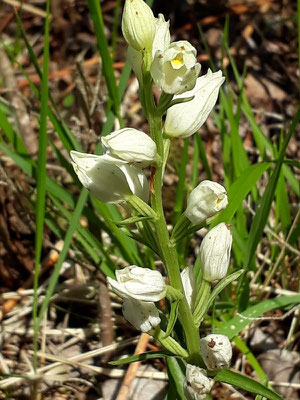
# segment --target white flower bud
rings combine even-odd
[[[207,376],[205,370],[198,367],[194,365],[187,364],[186,369],[186,377],[184,383],[184,393],[187,399],[188,400],[205,400],[207,396],[211,390],[211,382]]]
[[[227,336],[220,334],[211,334],[201,339],[200,340],[200,346],[201,354],[206,365],[208,369],[213,371],[218,370],[224,368],[229,368],[232,356],[232,347],[230,341]]]
[[[169,94],[180,94],[190,90],[195,86],[196,80],[201,68],[200,64],[196,61],[196,50],[188,41],[180,41],[171,43],[169,48],[164,51],[160,50],[156,51],[150,70],[153,79],[158,88]]]
[[[102,143],[107,153],[112,156],[120,158],[120,159],[133,164],[138,167],[143,168],[149,166],[155,159],[157,151],[155,142],[144,132],[131,128],[123,128],[125,129],[118,130],[108,135],[101,138]]]
[[[116,280],[108,277],[107,279],[113,291],[121,297],[124,298],[134,299],[146,302],[155,302],[160,300],[165,297],[166,289],[166,285],[164,279],[159,271],[153,270],[132,265],[120,270],[116,270]]]
[[[188,266],[182,270],[181,273],[181,278],[185,296],[190,308],[191,308],[192,310],[194,301],[195,291],[196,282],[193,270],[193,266]]]
[[[223,209],[227,207],[228,201],[227,196],[225,188],[221,185],[215,182],[207,180],[203,180],[196,188],[194,188],[188,196],[187,201],[187,207],[184,213],[187,218],[194,224],[199,224]]]
[[[149,200],[149,187],[147,179],[145,175],[140,169],[127,165],[124,161],[116,159],[108,155],[101,156],[71,151],[72,165],[82,185],[88,189],[94,197],[104,202],[116,202],[125,201],[128,196],[134,194],[146,202]]]
[[[219,89],[225,79],[220,71],[213,73],[209,69],[207,74],[197,79],[195,87],[191,90],[173,98],[173,99],[186,98],[194,96],[192,100],[182,103],[174,105],[168,109],[164,127],[164,131],[168,136],[185,138],[190,136],[199,130],[202,125],[204,124],[216,102],[218,97]]]
[[[146,50],[151,51],[155,33],[156,31],[156,25],[154,16],[152,11],[150,7],[142,0],[126,0],[123,12],[122,21],[122,29],[123,35],[128,44],[136,50],[138,51],[142,51]]]
[[[169,47],[170,43],[169,21],[166,22],[163,15],[159,14],[158,18],[155,18],[156,29],[152,49],[152,57],[153,59],[157,50],[164,51]],[[142,82],[142,72],[143,56],[141,52],[134,49],[133,47],[129,46],[127,53],[127,58],[130,64],[140,83]]]
[[[160,319],[158,310],[153,302],[144,302],[132,299],[126,299],[126,297],[123,301],[123,309],[122,307],[123,314],[126,320],[132,324],[135,328],[143,332],[148,332],[160,324]]]
[[[220,223],[213,228],[207,233],[202,241],[200,248],[200,258],[203,274],[203,278],[209,282],[221,279],[226,276],[230,260],[230,255],[232,243],[232,236],[229,227],[224,223]]]

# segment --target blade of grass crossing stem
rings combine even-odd
[[[185,193],[186,193],[185,189],[186,175],[186,167],[188,160],[188,154],[189,140],[185,138],[184,142],[184,146],[181,153],[179,168],[178,173],[178,182],[176,190],[175,201],[173,213],[173,225],[174,227],[178,219],[182,212],[184,201]]]
[[[294,131],[297,124],[300,118],[300,106],[297,113],[292,122],[289,130],[284,142],[281,147],[276,165],[261,200],[260,205],[256,213],[251,226],[250,233],[247,245],[248,250],[245,256],[244,268],[247,269],[251,259],[253,256],[258,243],[261,239],[264,228],[268,218],[277,184],[280,172],[286,149]]]
[[[194,136],[194,139],[197,144],[198,151],[200,160],[205,171],[207,176],[207,179],[212,180],[212,173],[207,159],[205,150],[203,142],[199,134],[197,132]]]
[[[55,288],[59,275],[61,266],[64,261],[70,246],[73,235],[76,229],[85,203],[88,195],[88,191],[84,188],[81,192],[71,219],[70,224],[64,239],[64,245],[57,262],[51,275],[50,281],[46,293],[45,297],[42,303],[37,322],[37,326],[39,326],[48,307],[49,302]]]
[[[88,0],[88,5],[93,23],[100,55],[101,55],[103,72],[110,97],[113,103],[114,111],[116,116],[120,119],[120,106],[119,95],[114,74],[113,65],[108,46],[107,40],[105,34],[101,8],[99,0]]]
[[[38,361],[37,355],[38,347],[38,342],[39,320],[37,319],[38,295],[39,271],[42,247],[44,226],[45,210],[46,186],[46,159],[47,137],[47,119],[48,97],[48,82],[49,60],[49,28],[50,24],[49,19],[49,0],[46,1],[46,13],[44,39],[43,64],[43,76],[41,88],[41,104],[40,119],[39,142],[37,169],[37,189],[36,212],[35,254],[34,286],[33,307],[33,314],[34,336],[33,344],[34,346],[34,352],[33,367],[36,373]]]

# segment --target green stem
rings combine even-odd
[[[161,256],[167,270],[170,283],[174,288],[184,294],[180,273],[180,269],[176,250],[175,246],[171,244],[164,215],[162,200],[162,181],[164,169],[163,165],[157,167],[154,180],[154,193],[152,196],[152,207],[157,215],[157,219],[153,222],[156,232],[160,249]],[[198,329],[194,323],[192,314],[185,297],[179,302],[178,317],[184,330],[189,357],[188,361],[200,366],[204,366],[200,353],[200,341]],[[164,151],[162,131],[162,119],[155,106],[152,91],[152,82],[151,77],[148,71],[144,71],[144,78],[143,80],[144,86],[146,113],[148,117],[152,138],[155,142],[157,146],[157,151],[162,160],[164,160]]]

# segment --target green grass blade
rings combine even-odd
[[[186,177],[186,168],[188,160],[188,152],[189,140],[185,138],[184,143],[184,147],[183,147],[180,159],[180,164],[178,170],[178,183],[176,189],[175,201],[173,213],[173,225],[174,227],[176,223],[182,212],[184,204],[185,193]]]
[[[257,318],[261,316],[265,313],[269,311],[274,309],[278,309],[282,307],[288,306],[300,303],[300,293],[299,295],[287,296],[280,296],[273,299],[264,301],[250,307],[246,310],[241,313],[242,317],[241,316],[237,316],[226,322],[222,322],[221,328],[219,328],[217,333],[223,334],[229,337],[229,339],[233,339],[237,335],[247,326],[253,322],[253,318]]]
[[[300,107],[297,113],[292,122],[288,133],[280,150],[279,156],[277,161],[276,166],[271,176],[260,203],[260,206],[257,211],[252,223],[248,240],[247,245],[247,251],[245,255],[244,264],[244,269],[248,269],[249,266],[258,244],[261,239],[265,225],[267,221],[271,207],[282,164],[285,154],[286,149],[297,124],[300,118]]]
[[[282,397],[272,390],[266,387],[253,379],[239,373],[225,369],[222,369],[214,378],[214,380],[224,382],[243,389],[243,390],[263,396],[271,400],[284,400]]]
[[[240,176],[230,187],[228,191],[228,197],[229,203],[227,207],[218,217],[214,222],[213,220],[213,225],[223,222],[230,223],[235,214],[245,198],[257,181],[261,176],[272,164],[271,162],[269,163],[258,163],[251,166],[246,169]]]
[[[88,0],[88,5],[93,22],[95,32],[97,39],[98,48],[102,59],[102,64],[103,72],[110,97],[113,102],[114,110],[117,117],[119,117],[120,106],[119,95],[114,74],[112,59],[110,54],[106,37],[104,31],[104,27],[100,2],[96,0]]]
[[[202,140],[199,134],[196,133],[194,136],[194,139],[197,144],[198,151],[199,153],[199,157],[207,176],[207,179],[212,180],[212,173],[207,159],[206,154],[205,148]]]
[[[86,189],[82,189],[82,191],[77,202],[75,209],[73,213],[71,221],[64,240],[64,245],[57,262],[52,273],[47,291],[40,310],[38,317],[37,324],[40,324],[47,309],[49,304],[50,299],[53,293],[58,279],[61,266],[65,259],[70,246],[73,235],[79,223],[80,216],[81,216],[84,205],[88,196],[88,192]]]
[[[37,312],[38,302],[37,300],[38,294],[39,270],[42,247],[45,212],[46,186],[46,164],[47,134],[47,119],[48,97],[48,83],[49,61],[49,30],[50,26],[49,17],[49,8],[50,10],[49,0],[47,0],[46,7],[46,14],[44,40],[43,63],[43,76],[41,88],[41,103],[40,120],[39,141],[39,145],[37,167],[37,186],[36,215],[35,251],[34,289],[33,306],[34,336],[34,357],[33,366],[36,372],[37,366],[38,334],[39,322],[37,318]]]

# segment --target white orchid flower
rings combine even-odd
[[[223,186],[215,182],[207,180],[204,180],[195,188],[190,193],[187,198],[187,206],[184,212],[185,216],[194,224],[199,224],[223,209],[227,206],[228,202],[226,190]]]
[[[123,309],[122,307],[123,314],[126,320],[132,324],[135,328],[143,332],[148,332],[160,324],[161,321],[158,310],[153,302],[144,302],[134,299],[124,298],[123,303]]]
[[[220,334],[210,334],[200,340],[200,348],[202,357],[208,369],[213,371],[218,370],[224,368],[229,368],[232,356],[232,347],[230,341],[227,336]]]
[[[205,400],[210,392],[211,390],[211,382],[208,377],[205,370],[194,365],[187,364],[186,369],[186,375],[184,383],[184,393],[187,399],[188,400]]]
[[[196,50],[188,41],[179,41],[171,43],[168,49],[164,51],[160,50],[156,51],[150,70],[153,79],[158,88],[169,94],[180,94],[190,90],[194,87],[201,68],[200,64],[196,61]]]
[[[226,276],[229,265],[230,259],[230,255],[232,243],[232,236],[229,227],[224,223],[220,223],[213,228],[207,233],[202,241],[200,248],[200,259],[203,273],[203,277],[206,281],[210,282],[221,279]]]
[[[193,267],[194,266],[188,266],[182,270],[181,273],[181,278],[185,296],[189,306],[192,310],[194,303],[196,281],[194,274]]]
[[[113,291],[118,295],[124,299],[127,298],[147,302],[155,302],[161,300],[166,295],[166,285],[164,279],[159,271],[153,270],[132,265],[120,270],[116,270],[116,280],[109,277],[107,279]]]
[[[131,128],[123,128],[123,129],[115,131],[108,135],[101,138],[101,141],[106,150],[106,154],[119,158],[138,167],[143,168],[152,164],[156,158],[157,150],[155,142],[144,132]]]
[[[182,98],[188,98],[194,96],[192,100],[182,103],[174,105],[168,109],[165,122],[164,129],[165,134],[170,137],[176,137],[185,138],[190,136],[199,130],[202,125],[204,124],[217,100],[220,88],[225,79],[220,71],[213,73],[209,69],[207,74],[198,78],[193,89],[174,97],[174,100]]]
[[[104,202],[112,202],[112,203],[124,201],[133,194],[139,197],[144,201],[147,202],[149,198],[149,187],[147,179],[145,175],[141,170],[127,164],[127,162],[115,158],[108,155],[95,155],[83,153],[75,151],[71,151],[72,165],[82,185],[88,189],[94,197]]]

